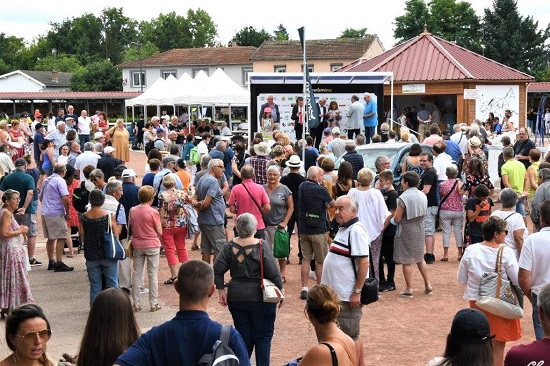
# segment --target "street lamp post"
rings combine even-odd
[[[143,84],[145,77],[144,79],[143,72],[143,67],[142,63],[143,59],[141,56],[141,54],[139,54],[140,75],[140,89],[142,93],[143,91]],[[139,48],[142,47],[142,44],[137,42],[131,42],[130,44],[135,46],[138,47],[138,51],[139,53]]]

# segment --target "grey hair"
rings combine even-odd
[[[208,171],[212,171],[214,167],[220,165],[220,164],[223,165],[223,161],[220,159],[211,159],[208,164]]]
[[[542,181],[545,181],[550,180],[550,169],[548,168],[542,168],[544,169],[540,169],[538,173],[538,176],[544,180]]]
[[[304,139],[300,139],[298,142],[298,147],[299,149],[303,149],[306,144],[306,141]]]
[[[171,188],[175,186],[176,185],[176,181],[173,174],[168,174],[164,176],[162,180],[162,185],[166,188]]]
[[[224,146],[225,148],[225,141],[219,140],[221,141],[216,142],[215,148],[218,150],[221,150]]]
[[[58,123],[57,121],[56,128],[57,128],[61,126],[65,126],[67,124],[63,121],[59,121]]]
[[[108,183],[107,182],[106,190],[106,194],[112,196],[114,191],[121,189],[122,189],[122,185],[120,182],[116,181],[112,181]]]
[[[94,169],[90,174],[90,179],[91,181],[93,176],[93,178],[97,178],[99,177],[104,178],[104,174],[102,170],[100,169]]]
[[[356,142],[353,140],[346,140],[345,145],[345,150],[348,152],[352,151],[356,149]]]
[[[347,201],[349,205],[348,209],[356,213],[358,212],[358,203],[356,199],[352,196],[345,195],[337,198],[336,203],[339,203],[343,201]]]
[[[200,165],[202,170],[203,169],[207,169],[211,160],[212,159],[210,155],[206,154],[204,154],[201,158]]]
[[[539,292],[537,300],[537,305],[540,307],[546,318],[550,317],[550,283],[546,284],[545,284]]]
[[[458,175],[458,169],[456,165],[452,164],[446,167],[446,175],[448,179],[455,179]]]
[[[315,166],[313,166],[309,168],[307,172],[307,179],[309,179],[313,180],[318,172],[318,169],[321,169]]]
[[[280,176],[281,171],[279,166],[275,164],[276,165],[270,165],[267,169],[266,174],[269,174],[271,172],[277,172]]]
[[[157,116],[153,116],[150,121],[152,123],[156,121],[160,121],[160,117]]]
[[[94,143],[92,142],[86,142],[84,145],[84,151],[94,151]]]
[[[470,127],[469,131],[470,137],[471,137],[475,136],[480,137],[480,129],[478,125],[476,124],[472,124]]]
[[[254,215],[247,213],[243,213],[237,217],[235,228],[236,227],[237,235],[241,238],[245,238],[252,237],[256,233],[257,229],[258,222]]]
[[[503,157],[512,158],[514,157],[514,149],[510,146],[508,146],[504,148],[502,154],[503,152]]]
[[[95,153],[96,152],[103,152],[103,144],[101,143],[96,143],[94,146]]]
[[[502,208],[508,208],[515,207],[518,201],[518,197],[516,192],[512,189],[510,188],[504,188],[500,193],[500,198],[502,206]]]
[[[254,168],[250,165],[244,165],[240,170],[241,178],[242,180],[252,178],[254,177]]]
[[[385,160],[390,160],[385,156],[378,156],[375,161],[375,167],[378,171],[382,165]]]

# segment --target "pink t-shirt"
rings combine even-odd
[[[462,202],[462,196],[458,191],[458,183],[455,185],[455,179],[449,179],[439,184],[440,194],[440,199],[443,199],[449,192],[454,184],[455,186],[453,191],[445,200],[441,205],[441,210],[452,211],[464,211],[464,206]]]
[[[229,203],[230,206],[236,206],[237,212],[237,216],[244,213],[250,213],[254,215],[258,222],[258,229],[264,229],[265,225],[262,218],[262,214],[258,209],[258,205],[260,208],[263,206],[270,203],[269,199],[265,190],[262,186],[253,182],[252,179],[246,179],[240,184],[234,186],[230,194]],[[248,193],[243,184],[245,184],[250,194]],[[257,205],[254,202],[251,197],[254,199]]]
[[[430,135],[430,136],[424,139],[423,143],[428,145],[432,146],[437,142],[442,140],[442,137],[438,135]]]
[[[155,226],[161,226],[159,211],[150,206],[144,206],[138,205],[130,209],[130,223],[132,234],[132,244],[134,248],[154,248],[161,246],[159,236],[156,231]]]

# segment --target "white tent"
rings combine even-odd
[[[185,77],[186,74],[183,75],[178,82],[178,86],[173,94],[173,98],[174,104],[178,105],[191,104],[200,104],[195,101],[194,96],[198,90],[202,89],[207,82],[209,78],[207,74],[201,69],[196,75],[194,79],[191,79],[189,75],[189,77]]]
[[[236,83],[219,67],[202,86],[200,85],[194,88],[195,89],[190,102],[197,104],[218,105],[243,105],[245,106],[249,104],[249,92]]]

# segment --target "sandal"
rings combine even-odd
[[[75,256],[73,254],[69,254],[65,256],[68,258],[72,258]]]
[[[441,260],[443,262],[447,262],[449,260],[448,257],[442,257]]]
[[[191,250],[194,251],[198,250],[200,249],[197,244],[193,244],[191,247]]]
[[[407,289],[402,291],[401,291],[399,295],[401,297],[408,298],[412,299],[413,297],[413,293],[412,289]]]
[[[174,283],[174,281],[178,278],[176,277],[172,277],[167,280],[165,281],[164,282],[165,285],[170,285]]]
[[[281,276],[282,280],[282,283],[286,283],[286,279],[285,276]]]

